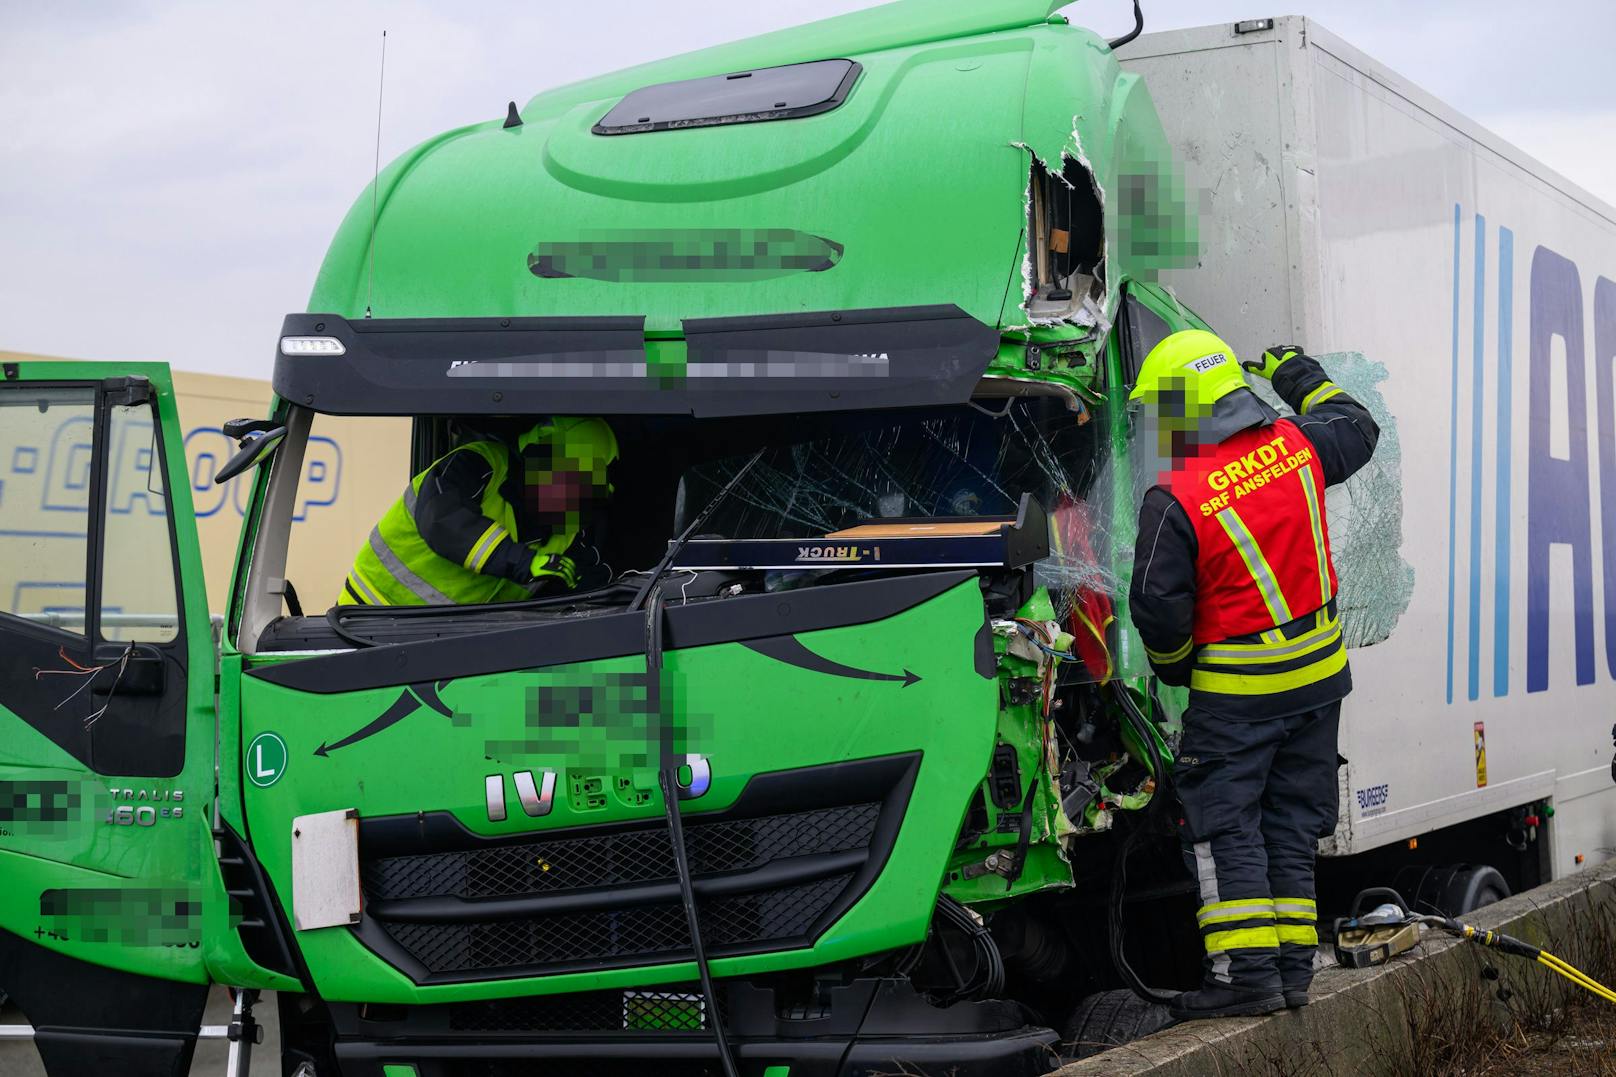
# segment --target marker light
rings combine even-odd
[[[280,353],[287,356],[316,355],[344,355],[346,350],[344,343],[334,337],[316,336],[288,336],[280,338]]]

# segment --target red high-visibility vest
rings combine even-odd
[[[1195,528],[1198,545],[1193,642],[1203,644],[1267,630],[1314,611],[1331,601],[1338,585],[1330,554],[1324,499],[1325,481],[1315,448],[1297,426],[1283,418],[1274,424],[1245,430],[1177,465],[1163,485],[1179,501]]]

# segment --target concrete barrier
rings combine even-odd
[[[1414,1038],[1425,1034],[1430,1013],[1465,999],[1471,1007],[1495,1005],[1501,987],[1514,996],[1545,1005],[1575,989],[1538,963],[1485,950],[1473,943],[1428,933],[1418,949],[1383,966],[1367,969],[1328,968],[1317,975],[1308,1007],[1262,1018],[1219,1019],[1182,1024],[1060,1069],[1054,1077],[1206,1077],[1210,1075],[1343,1073],[1368,1074],[1388,1071],[1391,1058],[1407,1058]],[[1474,926],[1502,931],[1549,950],[1575,964],[1581,962],[1594,924],[1616,917],[1616,860],[1515,896],[1463,918]]]

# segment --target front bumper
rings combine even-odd
[[[539,1071],[605,1075],[658,1073],[659,1077],[721,1074],[717,1045],[696,1008],[670,1023],[686,1028],[655,1028],[633,1009],[648,993],[615,991],[424,1007],[331,1006],[336,1035],[334,1050],[343,1077],[384,1077],[384,1065],[412,1064],[418,1077],[499,1077]],[[862,979],[831,989],[816,1010],[781,1005],[772,990],[745,983],[721,984],[726,1033],[742,1075],[761,1077],[772,1067],[786,1067],[791,1077],[835,1077],[898,1072],[951,1074],[957,1077],[1033,1077],[1059,1067],[1054,1030],[1028,1024],[1020,1006],[1004,1002],[958,1003],[945,1009],[932,1006],[901,979]],[[662,997],[685,999],[698,1008],[697,995],[668,992]]]

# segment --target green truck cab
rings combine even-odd
[[[1194,226],[1149,97],[1096,36],[1051,16],[1048,0],[940,3],[912,0],[573,84],[421,145],[384,169],[336,233],[305,314],[288,315],[275,352],[273,414],[232,428],[255,475],[230,595],[205,596],[172,388],[162,365],[8,363],[0,382],[0,449],[37,452],[40,465],[0,493],[3,678],[0,683],[0,987],[25,1012],[51,1072],[179,1073],[189,1062],[208,984],[278,993],[284,1073],[400,1077],[523,1070],[718,1072],[723,1052],[746,1074],[868,1073],[902,1065],[951,1073],[1040,1073],[1056,1065],[1060,1025],[1082,994],[1117,984],[1105,951],[1105,894],[1118,830],[1149,803],[1173,733],[1173,701],[1154,692],[1125,611],[1137,477],[1124,401],[1130,374],[1156,339],[1200,321],[1152,281],[1193,253]],[[286,547],[310,426],[317,414],[413,417],[411,475],[457,444],[554,414],[604,416],[623,443],[599,543],[615,579],[594,591],[489,607],[337,607],[286,579]],[[84,582],[69,593],[28,599],[30,558],[83,557]]]

